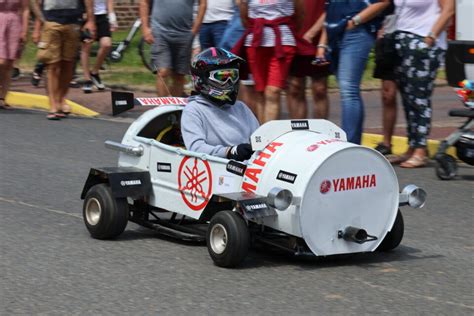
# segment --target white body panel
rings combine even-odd
[[[373,251],[380,243],[393,224],[397,213],[399,194],[398,182],[392,167],[384,157],[374,150],[345,142],[346,134],[334,124],[323,120],[275,121],[262,125],[252,136],[252,146],[256,151],[249,161],[244,177],[226,171],[227,159],[196,153],[161,143],[151,138],[138,135],[159,116],[167,117],[170,113],[183,110],[183,106],[167,105],[146,112],[130,126],[122,141],[124,145],[143,147],[143,155],[139,157],[121,153],[119,159],[119,166],[133,166],[150,172],[153,191],[148,200],[150,205],[199,219],[213,194],[248,191],[265,197],[274,186],[290,190],[294,197],[292,205],[285,211],[276,210],[277,215],[259,219],[260,223],[291,235],[303,238],[314,253],[320,255]],[[377,237],[377,241],[360,244],[338,238],[338,231],[350,226],[358,227]]]

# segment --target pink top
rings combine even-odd
[[[17,12],[21,9],[22,5],[22,0],[0,0],[0,12]]]

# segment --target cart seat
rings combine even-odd
[[[464,109],[454,109],[449,111],[449,116],[455,117],[459,117],[474,118],[474,110]]]

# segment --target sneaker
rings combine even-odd
[[[375,150],[379,151],[382,155],[386,156],[387,155],[391,155],[392,153],[391,148],[382,143],[379,143],[375,148]]]
[[[93,83],[97,88],[99,90],[104,90],[105,88],[104,84],[101,81],[100,77],[98,73],[97,74],[91,73],[90,75]]]
[[[36,87],[39,85],[41,79],[41,75],[36,72],[33,72],[32,75],[31,80],[31,84]]]
[[[89,94],[87,93],[92,93],[93,87],[93,82],[90,80],[86,80],[84,83],[82,88],[83,92]]]

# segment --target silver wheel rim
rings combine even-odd
[[[85,210],[85,213],[87,222],[91,225],[97,225],[100,219],[102,210],[100,202],[95,198],[90,198],[87,202]]]
[[[222,254],[225,250],[227,245],[228,237],[227,232],[225,228],[222,224],[216,224],[212,227],[210,235],[210,244],[212,249],[214,253],[218,254]]]

